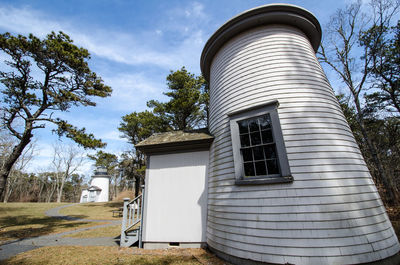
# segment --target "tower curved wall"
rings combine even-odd
[[[92,178],[91,185],[99,187],[101,190],[96,199],[96,202],[108,202],[109,200],[109,188],[110,176],[106,175],[93,175]]]
[[[238,258],[270,263],[317,264],[355,264],[379,260],[392,256],[400,250],[399,243],[360,151],[327,79],[315,55],[315,40],[301,27],[296,27],[296,23],[280,23],[273,21],[241,30],[225,39],[210,53],[207,44],[202,57],[202,71],[210,83],[210,107],[209,128],[215,139],[211,146],[208,185],[208,206],[207,243],[213,250]],[[242,185],[236,184],[229,114],[272,101],[280,102],[277,110],[293,182],[276,184]],[[225,33],[217,32],[214,36],[214,41],[226,33],[228,27],[224,25]],[[298,15],[298,8],[291,6],[291,10]],[[238,22],[243,14],[235,18]]]

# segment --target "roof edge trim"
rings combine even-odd
[[[249,29],[264,25],[273,24],[280,24],[293,26],[304,32],[309,39],[315,52],[318,50],[321,41],[322,33],[320,24],[314,15],[309,11],[298,6],[287,4],[270,4],[257,7],[243,12],[229,20],[218,29],[209,39],[205,45],[201,54],[200,65],[202,73],[205,79],[209,81],[210,66],[213,58],[220,48],[229,40],[236,35]]]

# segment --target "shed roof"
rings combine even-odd
[[[91,186],[86,190],[93,191],[101,191],[102,189],[97,186],[93,186],[95,185]]]
[[[210,145],[214,138],[212,135],[210,135],[207,129],[200,129],[198,130],[185,130],[173,131],[161,133],[156,133],[146,139],[135,145],[136,148],[148,154],[161,153],[170,153],[188,151],[193,151],[208,150]]]

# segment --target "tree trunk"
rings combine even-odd
[[[6,181],[6,185],[3,196],[4,200],[3,198],[3,203],[7,203],[9,198],[10,192],[10,190],[9,183],[8,183],[10,179],[7,179]]]
[[[46,200],[47,203],[50,203],[51,202],[51,198],[52,198],[55,191],[56,187],[52,187],[48,196]]]
[[[61,178],[59,188],[57,191],[57,203],[60,203],[62,198],[64,183],[65,185],[65,181],[67,177],[67,176],[62,175]]]
[[[39,183],[39,187],[38,198],[38,202],[42,201],[41,200],[42,193],[44,186],[44,182],[43,184],[40,180]]]
[[[9,198],[10,197],[13,190],[13,183],[9,183],[12,181],[12,178],[8,178],[6,184],[6,186],[4,194],[4,198],[3,202],[6,203],[8,202]]]
[[[114,179],[114,195],[113,199],[117,197],[118,193],[118,189],[117,182],[118,180],[117,179],[118,177],[115,173],[113,177]]]
[[[13,166],[18,159],[22,153],[24,149],[30,142],[33,135],[32,134],[32,125],[27,125],[23,135],[22,136],[19,143],[15,146],[14,147],[12,153],[6,159],[4,165],[1,170],[0,175],[0,197],[4,197],[4,193],[6,185],[7,179],[10,173]]]
[[[137,175],[135,175],[135,185],[134,189],[135,193],[135,197],[141,194],[142,190],[141,189],[141,187],[144,183],[145,185],[144,180],[144,176],[141,176],[141,174],[137,173]]]
[[[387,176],[383,167],[382,163],[379,158],[375,146],[372,141],[368,135],[366,127],[364,123],[364,119],[358,98],[353,92],[355,106],[357,111],[357,121],[359,125],[363,138],[367,145],[373,161],[378,172],[378,179],[383,185],[386,191],[386,198],[388,198],[388,203],[391,204],[397,200],[397,196],[394,190],[394,185],[391,180]]]
[[[57,187],[55,186],[57,186],[57,182],[56,177],[52,182],[50,178],[50,185],[46,200],[47,203],[51,202],[51,200],[55,191]]]

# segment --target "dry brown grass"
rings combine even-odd
[[[125,190],[127,191],[123,191],[119,193],[117,197],[112,200],[114,201],[123,202],[123,199],[126,198],[130,198],[131,200],[134,199],[134,192],[132,191]]]
[[[123,206],[123,202],[102,202],[100,203],[85,203],[77,204],[73,206],[61,209],[60,213],[64,215],[75,216],[80,216],[84,219],[107,220],[117,220],[121,218],[113,217],[112,211],[118,208]]]
[[[96,223],[79,220],[80,221],[70,221],[58,219],[46,216],[45,213],[49,209],[64,205],[67,203],[7,203],[5,204],[0,204],[0,244],[10,240],[20,239],[63,232],[74,230],[79,228],[92,227],[100,224],[101,223]],[[93,207],[89,206],[85,209],[79,208],[81,212],[71,212],[71,215],[78,218],[97,217],[93,213],[92,216],[85,215],[86,211],[89,212]],[[111,208],[105,205],[103,211],[99,210],[99,212],[106,212]]]
[[[116,247],[88,247],[60,246],[58,247],[46,247],[26,252],[18,255],[4,262],[4,264],[30,264],[34,265],[49,264],[77,265],[84,264],[130,264],[151,265],[155,264],[168,265],[179,265],[200,264],[219,265],[226,264],[207,251],[200,249],[173,249],[159,250],[127,249],[123,249]]]
[[[92,223],[79,221],[66,221],[46,216],[45,213],[47,210],[66,204],[64,203],[7,203],[5,204],[0,204],[0,243],[10,240],[19,239],[67,231],[83,227],[88,227],[96,225]]]
[[[63,237],[83,238],[87,238],[106,237],[116,237],[120,235],[121,231],[121,226],[120,224],[118,225],[114,225],[101,228],[93,229],[76,233],[66,235]],[[99,223],[95,224],[98,225]]]

